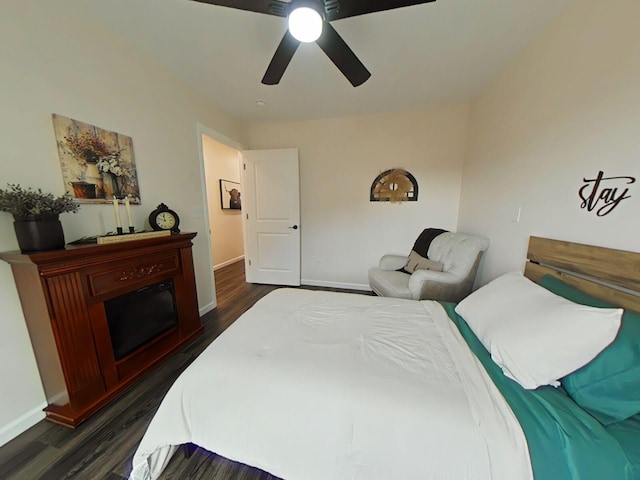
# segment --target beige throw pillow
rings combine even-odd
[[[409,255],[407,262],[403,268],[404,271],[408,273],[412,273],[417,270],[424,270],[443,271],[443,264],[434,261],[424,257],[412,250]]]

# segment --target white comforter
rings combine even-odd
[[[322,480],[533,479],[525,437],[511,410],[440,305],[436,303],[294,289],[279,289],[262,299],[208,347],[172,386],[152,421],[134,457],[131,480],[157,479],[179,444],[191,442],[219,455],[256,467],[287,480]]]

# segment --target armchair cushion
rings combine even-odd
[[[413,294],[408,285],[410,274],[395,270],[386,270],[379,268],[374,268],[369,271],[369,281],[372,288],[375,293],[380,296],[409,299],[413,299]]]

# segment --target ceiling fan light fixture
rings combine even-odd
[[[323,25],[323,20],[321,14],[313,8],[308,6],[302,6],[300,7],[295,7],[290,13],[288,17],[288,27],[292,36],[301,42],[306,43],[314,42],[321,36]]]

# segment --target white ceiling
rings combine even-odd
[[[439,103],[466,101],[478,94],[486,83],[555,15],[571,0],[446,0],[339,20],[331,23],[372,74],[367,82],[354,89],[316,44],[301,44],[278,86],[264,86],[260,81],[286,28],[286,19],[185,0],[68,0],[113,31],[143,55],[152,56],[225,111],[246,122],[278,121],[330,117],[422,107]],[[262,99],[266,105],[262,108],[255,104]]]

